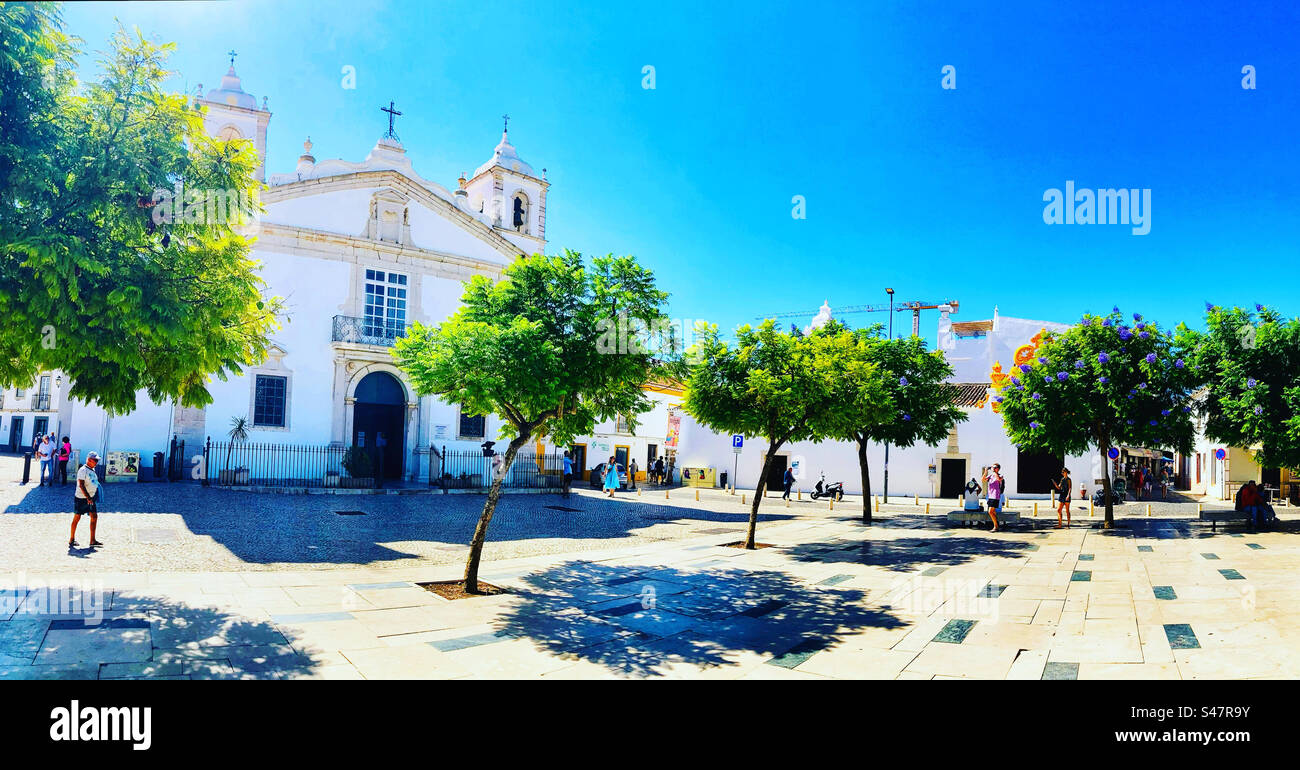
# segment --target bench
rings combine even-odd
[[[1212,531],[1217,530],[1217,523],[1222,522],[1236,521],[1247,522],[1250,520],[1250,514],[1244,511],[1223,509],[1209,510],[1202,509],[1198,518],[1202,521],[1210,521],[1212,525]]]
[[[977,524],[981,522],[991,523],[988,512],[984,510],[978,511],[968,511],[963,509],[947,512],[947,523],[956,523]],[[1009,510],[1004,512],[998,512],[997,517],[999,525],[1017,523],[1021,522],[1017,511]]]

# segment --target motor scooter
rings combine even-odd
[[[815,500],[822,498],[832,498],[837,501],[842,500],[844,494],[842,482],[837,482],[827,485],[825,481],[824,471],[819,480],[810,494],[811,498]]]

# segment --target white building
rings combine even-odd
[[[60,409],[63,379],[60,373],[52,371],[42,371],[36,376],[33,382],[23,387],[0,389],[0,449],[12,452],[20,452],[31,449],[35,436],[60,431],[58,413]]]
[[[945,443],[937,446],[892,447],[889,452],[889,495],[957,498],[962,487],[973,477],[979,479],[983,466],[999,463],[1008,482],[1008,495],[1018,498],[1047,499],[1063,465],[1071,470],[1075,500],[1082,484],[1089,495],[1100,486],[1100,462],[1093,456],[1062,458],[1020,451],[1008,438],[989,398],[993,374],[1034,357],[1038,336],[1044,331],[1064,331],[1069,325],[999,316],[996,307],[990,320],[954,323],[946,311],[939,317],[937,341],[953,368],[954,401],[969,417],[957,425]],[[687,416],[682,421],[678,467],[712,467],[733,474],[739,488],[756,488],[767,447],[763,438],[745,437],[740,454],[733,451],[731,436],[712,433]],[[768,486],[778,488],[786,467],[795,467],[799,489],[810,490],[823,472],[828,482],[843,481],[846,492],[860,495],[862,488],[856,446],[850,442],[800,443],[783,445],[770,472]],[[868,449],[872,494],[884,493],[884,445],[871,445]]]
[[[208,386],[214,400],[205,410],[153,404],[141,391],[134,412],[111,417],[94,405],[62,403],[58,416],[76,447],[136,451],[145,457],[165,449],[174,433],[187,442],[187,456],[199,453],[206,438],[223,439],[232,417],[248,417],[250,443],[373,446],[377,436],[384,435],[386,476],[423,479],[422,463],[431,444],[470,449],[497,435],[497,418],[464,414],[458,405],[419,395],[391,360],[391,344],[413,322],[438,323],[457,309],[464,282],[476,274],[496,279],[516,256],[545,251],[547,180],[518,156],[504,131],[490,157],[452,189],[418,175],[397,136],[390,129],[361,161],[317,160],[309,139],[291,172],[271,175],[261,200],[266,212],[257,224],[252,256],[261,262],[269,293],[286,300],[283,322],[266,362],[226,381],[215,380]],[[205,127],[212,136],[250,139],[258,151],[258,176],[264,175],[267,131],[271,116],[266,103],[245,92],[232,65],[218,87],[195,99],[206,109]]]

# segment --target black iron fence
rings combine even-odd
[[[451,450],[430,446],[429,485],[447,491],[454,489],[485,490],[490,487],[500,466],[504,463],[504,452],[486,457],[482,451]],[[503,488],[524,489],[560,489],[563,485],[563,458],[557,453],[540,454],[520,451],[516,456],[510,468],[506,470],[502,484]]]
[[[358,317],[338,315],[333,317],[332,341],[387,346],[392,346],[397,338],[405,337],[408,327],[405,322],[387,318],[373,317]]]
[[[383,452],[376,447],[329,445],[298,445],[219,441],[208,439],[204,449],[203,484],[228,487],[243,486],[349,488],[381,488],[383,484]]]

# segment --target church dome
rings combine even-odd
[[[247,109],[257,109],[257,104],[254,96],[243,91],[241,82],[232,65],[222,79],[220,88],[209,90],[206,96],[207,101],[230,105]]]
[[[504,131],[501,140],[494,150],[493,158],[475,170],[474,177],[478,176],[494,167],[501,167],[527,176],[536,178],[536,174],[533,168],[519,157],[514,146],[508,142],[508,132]]]

